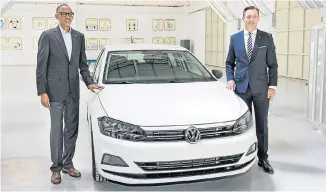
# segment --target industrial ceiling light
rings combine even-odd
[[[229,22],[233,20],[236,20],[237,18],[223,2],[216,0],[209,0],[207,1],[210,6],[219,16],[225,23]]]
[[[190,0],[102,0],[98,1],[92,0],[77,0],[77,4],[84,5],[101,5],[120,6],[145,6],[164,7],[182,7],[189,6],[190,4]]]
[[[265,16],[273,13],[266,5],[263,1],[264,0],[241,0],[242,4],[246,7],[250,6],[254,6],[259,9],[259,10],[261,14],[261,15]]]
[[[12,8],[12,6],[16,3],[10,0],[5,1],[7,2],[2,1],[4,2],[1,2],[1,13],[0,11],[1,17],[3,14],[4,16],[6,12]]]
[[[297,0],[300,5],[305,9],[318,9],[326,7],[326,1],[324,0],[320,1],[320,0],[311,1],[313,0]]]
[[[268,15],[273,13],[266,5],[262,0],[254,0],[256,7],[261,11],[263,11],[265,15]]]
[[[326,1],[324,0],[322,1],[314,1],[316,5],[320,8],[325,8],[326,6]]]
[[[18,4],[67,4],[67,0],[51,0],[43,1],[37,0],[39,1],[35,0],[37,1],[27,0],[20,1],[16,0],[12,0],[11,2]]]
[[[314,4],[313,6],[309,1],[309,3],[304,0],[298,0],[298,2],[302,7],[303,9],[307,9],[314,8]]]
[[[210,0],[207,1],[210,6],[211,7],[213,11],[215,11],[218,15],[223,21],[224,22],[228,22],[228,17],[227,19],[226,15],[225,15],[220,11],[222,10],[219,10],[218,6],[217,8],[214,2]]]
[[[246,0],[241,0],[241,1],[245,7],[247,7],[251,6],[249,2]]]

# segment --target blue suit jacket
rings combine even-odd
[[[236,91],[240,93],[245,93],[249,85],[253,93],[267,93],[268,87],[271,86],[277,86],[278,68],[274,42],[271,34],[258,30],[257,29],[257,33],[250,62],[249,62],[245,47],[244,36],[244,31],[239,32],[231,36],[229,48],[226,61],[226,72],[227,80],[234,80],[236,84]]]

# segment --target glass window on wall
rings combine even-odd
[[[205,51],[206,55],[205,57],[206,65],[210,66],[225,67],[226,48],[225,47],[226,28],[226,24],[221,20],[216,12],[210,8],[206,8],[206,32],[205,41],[206,47]]]

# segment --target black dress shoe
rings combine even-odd
[[[259,160],[258,165],[263,168],[263,169],[266,173],[273,174],[274,174],[274,171],[272,167],[267,159],[263,159],[265,160]]]

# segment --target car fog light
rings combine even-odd
[[[251,145],[246,154],[247,157],[249,155],[256,151],[257,147],[257,143],[255,143]]]
[[[104,164],[112,166],[127,167],[129,166],[120,158],[121,157],[111,155],[109,154],[104,154],[102,158],[102,159],[101,163]]]

